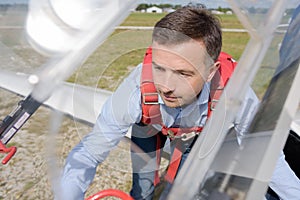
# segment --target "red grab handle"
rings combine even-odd
[[[103,190],[91,196],[84,200],[97,200],[102,198],[111,196],[119,198],[123,200],[134,200],[130,195],[120,190],[112,189],[106,189],[108,190]]]
[[[16,152],[17,148],[15,146],[9,147],[7,148],[0,140],[0,153],[5,153],[3,154],[7,153],[7,156],[2,160],[2,164],[6,164],[12,157]]]

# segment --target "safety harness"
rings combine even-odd
[[[186,141],[191,139],[200,134],[203,128],[204,127],[183,127],[177,128],[167,127],[163,124],[161,116],[160,107],[158,100],[158,94],[155,87],[153,80],[152,71],[152,49],[150,46],[145,53],[142,69],[141,79],[141,83],[140,90],[141,88],[142,111],[142,117],[141,122],[146,125],[157,124],[162,126],[161,132],[172,140],[177,139],[181,139],[182,141]],[[232,58],[229,54],[222,52],[217,60],[220,61],[220,66],[217,73],[214,76],[211,82],[209,103],[208,104],[208,111],[207,116],[209,117],[214,109],[216,104],[221,96],[222,92],[237,64]],[[170,162],[165,178],[168,182],[172,183],[176,175],[180,162],[182,154],[182,149],[176,145],[170,161]],[[157,164],[159,167],[160,161],[160,145],[158,140],[157,151]],[[159,181],[158,170],[155,176],[154,184],[156,185]]]

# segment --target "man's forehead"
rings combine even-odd
[[[205,48],[205,45],[201,42],[193,40],[192,40],[178,44],[169,45],[161,44],[155,42],[154,41],[152,45],[153,51],[153,58],[155,59],[160,56],[165,55],[169,55],[178,57],[184,60],[193,64],[198,65],[204,62],[204,61],[207,57],[207,52]]]
[[[206,52],[206,49],[204,43],[200,41],[197,41],[192,39],[184,42],[173,44],[161,44],[154,41],[153,40],[152,47],[155,50],[162,50],[176,53],[177,52],[189,51]]]

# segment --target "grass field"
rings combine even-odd
[[[122,26],[154,26],[156,22],[160,20],[160,19],[166,15],[166,13],[145,13],[133,12],[135,13],[131,13],[127,18],[121,25]]]
[[[154,26],[156,22],[166,15],[166,13],[143,13],[135,12],[137,13],[133,13],[120,25],[123,26]],[[236,16],[237,15],[219,15],[218,14],[217,19],[218,17],[222,25],[222,28],[243,28],[242,24],[239,21]]]

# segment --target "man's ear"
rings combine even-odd
[[[218,61],[214,63],[213,66],[211,66],[209,70],[210,70],[209,75],[207,79],[207,82],[210,82],[214,76],[215,74],[218,70],[220,66],[220,61]]]

